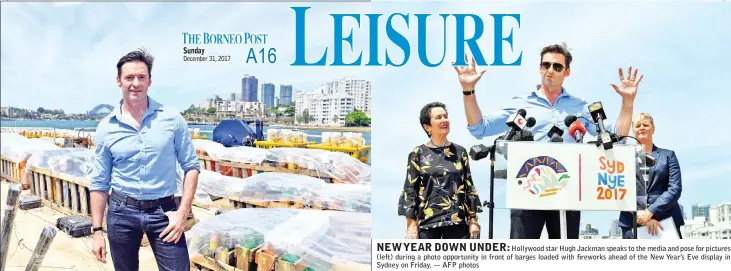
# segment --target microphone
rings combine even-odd
[[[526,130],[520,130],[515,134],[511,141],[516,142],[535,141],[534,136],[530,131]],[[504,145],[502,146],[497,148],[496,151],[497,153],[502,155],[507,161],[508,158],[507,147],[508,146]]]
[[[646,166],[649,167],[653,167],[656,163],[656,158],[654,158],[651,154],[647,153],[644,153],[645,163]]]
[[[599,136],[602,144],[605,150],[612,149],[613,145],[612,139],[604,126],[603,122],[606,118],[606,114],[604,112],[601,102],[594,102],[588,106],[589,111],[592,117],[598,128]]]
[[[528,130],[519,130],[515,135],[512,141],[518,142],[521,141],[535,141],[534,139],[534,135]]]
[[[577,120],[576,120],[570,125],[569,126],[569,135],[570,135],[579,143],[583,143],[583,137],[586,133],[586,129],[585,128],[581,122]]]
[[[488,156],[491,149],[496,147],[494,145],[489,147],[486,146],[482,144],[481,144],[470,147],[469,155],[474,161],[478,161]]]
[[[564,131],[557,127],[558,126],[553,125],[553,127],[549,130],[548,135],[551,139],[549,140],[552,142],[563,142],[563,138],[562,138]]]
[[[505,139],[507,140],[511,140],[511,139],[517,131],[521,130],[526,126],[527,122],[525,118],[527,112],[523,109],[519,109],[516,113],[510,116],[506,122],[506,124],[509,128],[508,132],[506,134]]]
[[[480,144],[471,147],[469,153],[470,158],[476,161],[483,159],[489,155],[490,151],[495,151],[499,154],[503,155],[507,160],[507,156],[505,146],[501,146],[503,147],[498,149],[497,144],[489,146],[485,146],[484,144]],[[512,137],[506,140],[513,141],[534,141],[534,136],[530,131],[521,129],[514,131]],[[525,122],[525,126],[531,128],[536,124],[535,118],[529,117]],[[502,135],[495,139],[495,143],[500,140],[505,140],[506,136]]]

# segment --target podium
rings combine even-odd
[[[553,210],[560,211],[561,231],[562,240],[567,238],[566,211],[617,211],[617,216],[622,211],[635,212],[647,209],[647,192],[646,185],[648,170],[641,145],[614,145],[612,149],[607,150],[594,144],[567,143],[561,142],[525,142],[497,141],[495,147],[496,154],[505,157],[506,163],[500,166],[495,165],[495,179],[506,179],[506,208],[511,209],[538,210]],[[643,179],[637,180],[638,173],[644,174]]]

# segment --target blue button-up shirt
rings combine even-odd
[[[577,142],[568,132],[568,128],[564,123],[565,118],[570,115],[579,116],[583,116],[588,119],[592,119],[588,109],[589,103],[570,94],[564,89],[553,105],[544,97],[537,92],[539,85],[536,89],[524,95],[514,97],[511,101],[496,112],[483,117],[481,121],[474,125],[468,126],[469,131],[475,138],[480,139],[486,136],[493,136],[507,131],[508,129],[506,122],[509,117],[520,109],[526,110],[526,119],[530,117],[535,118],[536,122],[535,126],[531,128],[524,127],[534,135],[534,141],[550,141],[548,134],[551,128],[555,125],[559,128],[564,131],[563,138],[564,142]],[[596,126],[584,119],[577,119],[582,122],[587,131],[584,142],[587,142],[589,138],[596,137]],[[615,126],[607,116],[605,128],[610,132],[616,134]]]
[[[114,193],[121,193],[139,200],[151,200],[173,195],[177,192],[177,162],[185,173],[194,169],[200,171],[200,165],[194,149],[186,121],[178,111],[160,104],[148,97],[148,108],[144,114],[138,130],[122,117],[121,108],[122,101],[109,116],[100,121],[96,130],[95,143],[95,169],[90,179],[89,191],[100,191],[109,192],[110,187]]]

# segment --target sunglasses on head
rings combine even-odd
[[[541,66],[542,68],[546,70],[550,69],[551,67],[557,72],[562,72],[564,68],[564,66],[563,65],[559,63],[543,62],[542,61]]]

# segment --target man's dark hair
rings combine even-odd
[[[562,54],[565,56],[566,64],[566,68],[570,68],[570,65],[572,61],[572,56],[565,42],[561,44],[556,44],[547,46],[543,48],[540,55],[541,57],[541,62],[543,58],[543,56],[547,53],[557,53]]]
[[[151,75],[154,59],[154,57],[147,52],[143,47],[139,49],[131,52],[122,57],[118,62],[116,66],[118,73],[118,77],[121,76],[121,67],[126,63],[131,62],[135,62],[137,61],[145,63],[148,69],[148,75],[150,79],[153,76]]]
[[[429,138],[431,138],[431,136],[426,130],[423,125],[430,125],[431,123],[431,118],[430,113],[432,108],[443,108],[446,112],[446,105],[442,103],[438,102],[433,102],[428,104],[427,104],[421,109],[420,113],[420,117],[419,117],[422,128]]]

